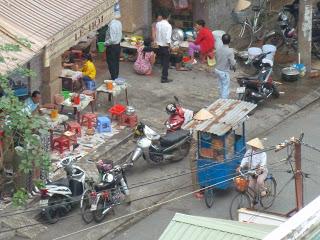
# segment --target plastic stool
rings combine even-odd
[[[138,123],[138,118],[136,114],[129,115],[125,114],[124,113],[121,117],[121,125],[128,126],[131,128],[134,128]]]
[[[93,113],[86,113],[82,115],[82,119],[81,124],[83,126],[87,126],[89,130],[90,129],[93,128],[96,123],[97,119],[97,115]]]
[[[96,128],[99,133],[106,132],[111,132],[112,128],[111,130],[111,121],[109,117],[105,116],[100,116],[102,117],[98,117],[97,120]]]
[[[69,138],[66,138],[68,137],[62,135],[58,137],[53,140],[53,149],[51,150],[58,150],[60,153],[61,154],[66,150],[70,150],[70,142]]]
[[[63,136],[67,137],[69,139],[70,143],[77,144],[77,136],[75,132],[67,131],[63,133]]]
[[[96,84],[94,80],[90,81],[86,81],[85,83],[86,87],[87,90],[94,91],[96,90]]]
[[[74,121],[70,121],[72,122],[67,122],[67,130],[73,132],[74,132],[79,136],[81,136],[81,126],[78,122]]]
[[[111,120],[116,119],[121,122],[122,116],[125,112],[126,111],[126,107],[120,104],[117,104],[115,105],[108,110],[109,114],[110,112]]]

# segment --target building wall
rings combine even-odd
[[[35,73],[34,76],[31,77],[30,82],[30,90],[31,94],[34,90],[40,90],[42,84],[43,74],[43,53],[41,53],[33,57],[29,63],[30,65],[30,69]]]
[[[150,34],[149,29],[151,25],[151,0],[123,0],[120,2],[121,14],[121,19],[123,26],[123,31],[127,33],[134,33],[143,34],[145,35]]]

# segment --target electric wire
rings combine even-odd
[[[154,181],[150,180],[151,181],[145,181],[137,183],[131,184],[129,184],[134,186],[130,187],[129,185],[128,190],[152,184],[157,183],[168,180],[183,176],[194,173],[199,172],[201,172],[209,168],[214,167],[228,163],[236,160],[239,158],[233,158],[231,159],[225,161],[227,162],[215,163],[211,163],[203,166],[199,168],[186,173],[184,173],[173,175],[169,177],[165,177],[161,179],[158,179]],[[33,208],[23,211],[19,211],[18,213],[12,212],[10,211],[9,213],[13,215],[26,213],[27,212],[35,211],[43,208],[36,207],[38,208]],[[258,154],[262,152],[270,151],[274,149],[273,147],[264,151],[260,151],[256,153],[255,153],[252,155]],[[8,216],[8,215],[4,213],[0,213],[0,218]],[[78,200],[76,201],[70,201],[70,203],[77,202],[78,202]],[[214,169],[217,170],[221,170],[219,169]]]

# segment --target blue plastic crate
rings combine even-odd
[[[29,94],[28,89],[29,88],[16,88],[18,89],[14,89],[14,95],[18,97],[25,96]]]

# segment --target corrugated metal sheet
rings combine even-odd
[[[257,240],[262,239],[269,233],[277,227],[275,226],[262,225],[256,224],[242,223],[234,221],[221,219],[210,218],[193,216],[176,213],[174,217],[159,239],[160,240],[228,240]]]
[[[104,1],[90,0],[10,0],[8,1],[1,1],[0,10],[1,22],[6,21],[13,25],[25,30],[30,36],[34,35],[40,38],[46,39],[50,38],[67,27],[87,13],[100,5]]]
[[[214,117],[208,120],[203,121],[193,120],[186,124],[185,129],[193,129],[197,131],[200,131],[212,133],[221,136],[228,132],[228,131],[244,121],[246,117],[257,105],[255,104],[243,101],[230,99],[218,99],[218,100],[206,108]]]
[[[41,47],[37,44],[35,43],[31,46],[33,47],[27,47],[26,45],[20,44],[22,43],[16,40],[20,38],[16,39],[12,38],[5,33],[0,30],[0,58],[1,58],[0,63],[0,74],[3,74],[14,69],[19,65],[21,65],[29,61],[36,53],[40,51]],[[1,50],[2,49],[10,45],[10,46],[14,45],[17,46],[16,50],[14,51],[9,51]]]

